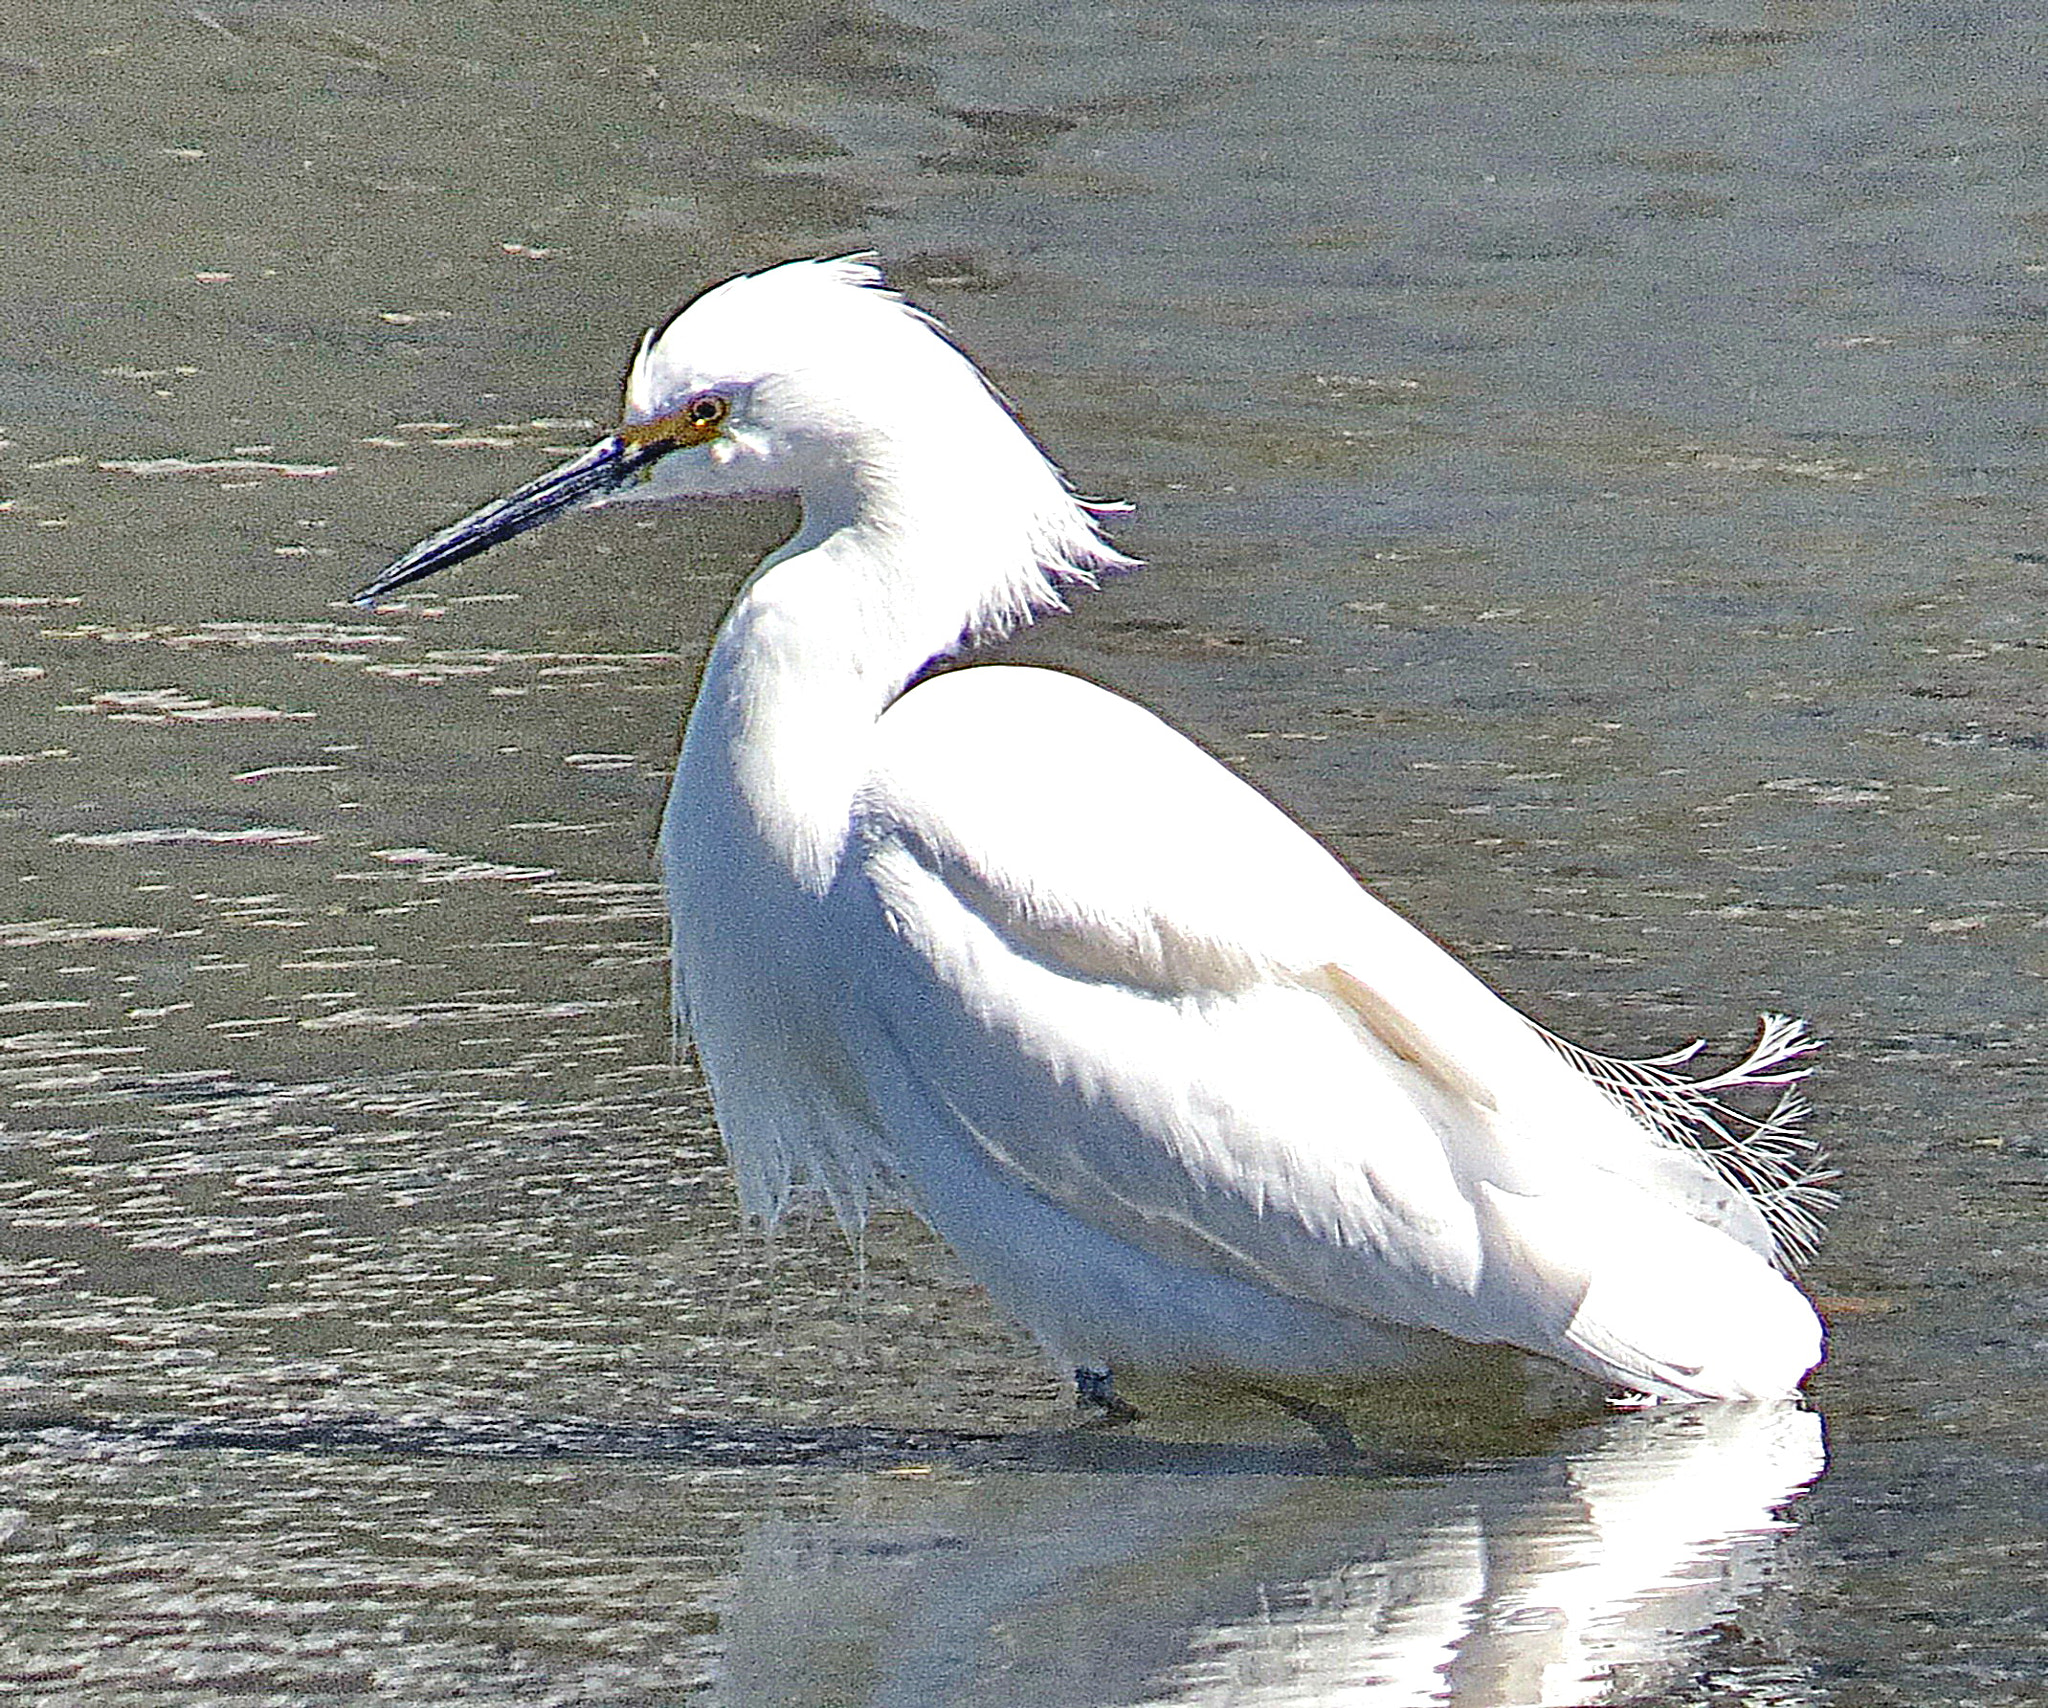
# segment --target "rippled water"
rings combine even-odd
[[[1098,7],[414,7],[343,0],[142,9],[87,1],[0,30],[0,96],[11,125],[0,440],[0,1685],[22,1702],[1195,1703],[2026,1702],[2048,1695],[2048,1287],[2044,1275],[2043,377],[2048,368],[2048,34],[1999,1]],[[1056,1380],[917,1227],[879,1223],[858,1258],[815,1221],[763,1241],[739,1225],[697,1081],[672,1063],[651,844],[680,717],[718,610],[786,515],[598,516],[501,552],[372,617],[338,602],[401,547],[592,435],[637,330],[708,279],[788,255],[867,248],[956,328],[1086,489],[1137,503],[1119,538],[1153,565],[1014,647],[1133,692],[1232,760],[1533,1013],[1596,1046],[1644,1050],[1793,1008],[1833,1039],[1813,1092],[1845,1202],[1812,1279],[1833,1325],[1819,1448],[1795,1418],[1627,1418],[1402,1476],[1344,1475],[1287,1433],[1072,1435]]]

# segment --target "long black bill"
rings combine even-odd
[[[580,455],[422,541],[351,597],[354,604],[367,608],[398,588],[467,559],[573,509],[599,502],[630,482],[634,476],[670,448],[662,444],[631,445],[616,434],[598,442]]]

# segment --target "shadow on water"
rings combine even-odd
[[[628,1461],[651,1467],[882,1471],[942,1467],[966,1471],[1210,1477],[1406,1477],[1451,1474],[1460,1468],[1450,1460],[1372,1453],[1347,1458],[1306,1439],[1299,1443],[1219,1442],[1154,1439],[1088,1426],[1007,1433],[846,1425],[816,1425],[688,1419],[646,1424],[574,1418],[461,1417],[426,1420],[376,1417],[259,1419],[117,1418],[55,1412],[24,1415],[0,1423],[0,1450],[32,1444],[45,1452],[225,1452],[308,1455],[377,1455],[408,1459],[463,1459]]]

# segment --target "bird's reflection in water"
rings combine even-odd
[[[1115,1449],[1096,1452],[1097,1470],[937,1467],[927,1476],[880,1478],[842,1521],[811,1527],[767,1525],[751,1536],[725,1619],[720,1700],[734,1708],[1059,1704],[1348,1705],[1459,1704],[1479,1708],[1600,1702],[1623,1680],[1634,1697],[1684,1663],[1697,1635],[1723,1620],[1755,1586],[1784,1524],[1779,1510],[1825,1466],[1821,1419],[1790,1405],[1721,1404],[1623,1415],[1573,1436],[1561,1453],[1421,1479],[1275,1475],[1197,1451],[1180,1471],[1143,1452],[1119,1475]]]

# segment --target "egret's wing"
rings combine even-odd
[[[1716,1221],[1767,1245],[1719,1177],[1641,1130],[1456,961],[1368,895],[1284,814],[1142,709],[1058,673],[985,666],[929,680],[880,721],[875,766],[856,808],[856,851],[833,905],[844,957],[863,970],[859,999],[884,1033],[896,1083],[877,1089],[896,1126],[945,1133],[1073,1216],[1155,1253],[1246,1278],[1285,1294],[1478,1340],[1563,1341],[1595,1286],[1599,1220],[1652,1209],[1692,1226],[1701,1244],[1728,1245]],[[1589,1357],[1650,1387],[1670,1385],[1635,1325],[1579,1324]]]

